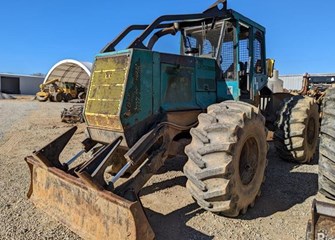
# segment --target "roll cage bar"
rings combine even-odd
[[[115,51],[115,47],[131,32],[135,30],[143,30],[140,36],[135,39],[127,48],[151,49],[159,37],[168,34],[174,34],[181,29],[188,27],[197,26],[204,22],[209,25],[211,22],[214,27],[215,22],[222,19],[227,18],[233,17],[233,11],[227,9],[227,4],[226,0],[219,0],[212,5],[206,10],[202,13],[194,14],[168,15],[165,15],[158,18],[152,23],[149,25],[132,25],[128,27],[111,42],[104,47],[101,51],[103,53]],[[148,46],[147,46],[142,42],[156,29],[163,29],[154,34],[154,38],[150,39]],[[171,22],[169,23],[163,23],[165,22]]]

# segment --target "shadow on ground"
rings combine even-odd
[[[239,217],[242,220],[247,220],[270,216],[277,212],[285,211],[291,208],[297,204],[303,203],[308,198],[316,194],[318,189],[317,180],[317,174],[313,173],[295,171],[291,171],[302,166],[293,163],[284,161],[279,158],[273,146],[272,145],[268,155],[269,162],[266,174],[266,180],[262,188],[262,195],[257,200],[254,208],[248,210],[246,214]],[[195,216],[204,212],[195,202],[165,215],[156,212],[146,208],[145,211],[158,239],[202,239],[206,240],[213,239],[213,236],[206,235],[186,225],[187,222]],[[142,189],[141,194],[143,196],[178,185],[185,187],[187,177],[179,176],[174,178],[155,183]],[[167,161],[163,169],[160,170],[160,174],[169,171],[181,171],[186,159],[182,158],[177,161]],[[314,165],[318,163],[316,157],[311,164]]]
[[[194,201],[181,208],[173,211],[165,215],[155,211],[149,208],[144,208],[145,212],[152,227],[156,235],[156,240],[176,240],[174,239],[183,240],[189,240],[193,239],[200,240],[209,240],[213,239],[213,236],[209,236],[191,227],[187,226],[187,222],[195,216],[204,212]],[[185,176],[178,176],[171,179],[167,179],[159,182],[154,183],[151,185],[144,187],[141,191],[140,195],[143,196],[178,185],[183,187],[187,191],[185,187],[187,180]],[[160,169],[158,174],[163,174],[169,171],[181,171],[187,159],[183,157],[178,157],[178,159],[172,159],[168,160],[164,166]]]
[[[284,161],[278,157],[273,146],[271,146],[268,157],[269,161],[266,174],[266,180],[262,188],[262,194],[255,204],[254,208],[248,210],[248,211],[245,215],[240,217],[242,219],[252,219],[269,216],[277,212],[285,211],[296,205],[304,202],[308,198],[316,194],[318,190],[318,175],[314,173],[291,171],[303,166],[295,163]],[[316,156],[311,163],[311,165],[317,164],[317,158]]]
[[[201,240],[210,240],[214,238],[213,236],[209,236],[193,228],[186,225],[188,221],[198,214],[202,213],[204,210],[200,209],[196,203],[192,203],[182,208],[165,215],[156,212],[149,209],[145,209],[145,212],[148,217],[150,223],[156,235],[156,240],[176,240],[174,239],[183,240],[183,239],[188,240],[194,239]]]

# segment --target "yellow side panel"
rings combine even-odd
[[[87,100],[85,107],[85,114],[88,125],[103,128],[119,131],[123,130],[120,120],[120,111],[122,103],[129,64],[129,54],[123,54],[121,55],[113,55],[106,57],[97,58],[92,75]]]

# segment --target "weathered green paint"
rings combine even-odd
[[[166,111],[194,109],[199,108],[196,104],[195,97],[195,69],[189,67],[179,66],[171,64],[161,64],[161,96],[162,108]]]
[[[153,101],[152,97],[153,89],[153,52],[144,50],[138,50],[134,49],[132,52],[131,62],[128,74],[127,81],[127,85],[125,90],[125,94],[123,99],[121,111],[120,116],[123,127],[132,126],[152,115],[152,107]]]
[[[226,81],[224,86],[223,87],[224,95],[224,99],[227,100],[231,99],[232,98],[237,101],[240,95],[239,82],[237,81]]]
[[[96,59],[88,93],[88,97],[85,109],[85,116],[89,127],[94,127],[124,134],[128,146],[132,145],[155,124],[164,118],[167,112],[195,110],[205,111],[209,105],[226,100],[239,100],[241,95],[239,70],[239,48],[238,39],[240,28],[238,22],[240,21],[249,26],[250,32],[249,46],[251,66],[254,66],[254,36],[256,31],[265,32],[264,28],[234,11],[236,22],[234,49],[236,58],[234,79],[223,79],[219,61],[211,58],[178,55],[162,53],[141,49],[130,49],[122,51],[99,54]],[[266,73],[256,74],[253,67],[249,73],[250,86],[254,95],[267,83]],[[265,59],[265,45],[263,40],[263,54],[261,58]]]
[[[160,78],[161,74],[161,70],[160,66],[161,62],[160,58],[160,54],[156,52],[153,52],[153,77],[152,75],[153,81],[153,91],[152,95],[153,99],[153,114],[159,114],[161,103],[161,83]]]
[[[204,58],[197,58],[196,61],[196,80],[197,78],[196,85],[196,91],[213,92],[217,91],[216,90],[216,62],[214,59]]]

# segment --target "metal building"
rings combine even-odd
[[[300,90],[302,86],[303,76],[305,74],[296,74],[292,75],[282,75],[279,77],[284,83],[284,88],[290,90]],[[335,84],[335,73],[320,73],[322,74],[309,73],[310,77],[312,82],[334,82]]]
[[[293,75],[282,75],[279,77],[282,81],[283,79],[283,88],[289,90],[300,90],[302,86],[303,74],[297,74]]]
[[[12,94],[16,94],[33,95],[39,90],[39,86],[42,82],[43,84],[44,76],[45,75],[26,75],[18,74],[4,73],[0,73],[0,92],[5,93]]]

